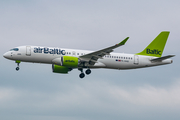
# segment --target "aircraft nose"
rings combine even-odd
[[[6,53],[3,54],[3,57],[8,59],[9,57],[10,59],[10,53],[9,55],[7,51]]]

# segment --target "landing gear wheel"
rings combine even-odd
[[[79,76],[80,78],[84,78],[85,76],[84,72],[83,74],[82,72]]]
[[[21,68],[19,68],[20,61],[15,61],[15,63],[17,63],[16,71],[17,71]]]
[[[88,69],[84,72],[88,75],[92,72],[90,71],[92,70]]]
[[[16,67],[17,72],[19,69],[19,67]]]

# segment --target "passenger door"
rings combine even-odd
[[[26,54],[27,56],[31,56],[31,47],[30,46],[26,46]]]

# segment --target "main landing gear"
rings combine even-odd
[[[88,75],[92,72],[90,71],[92,70],[88,69],[84,72]]]
[[[79,76],[80,78],[84,78],[85,76],[84,72],[83,74],[82,72]]]
[[[80,78],[84,78],[85,77],[85,73],[84,75],[83,70],[82,68],[77,69],[81,71],[81,74],[79,76]],[[88,76],[91,72],[90,68],[89,70],[88,68],[85,72]]]

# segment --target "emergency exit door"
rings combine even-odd
[[[139,56],[138,55],[134,55],[134,64],[138,65],[139,63]]]

